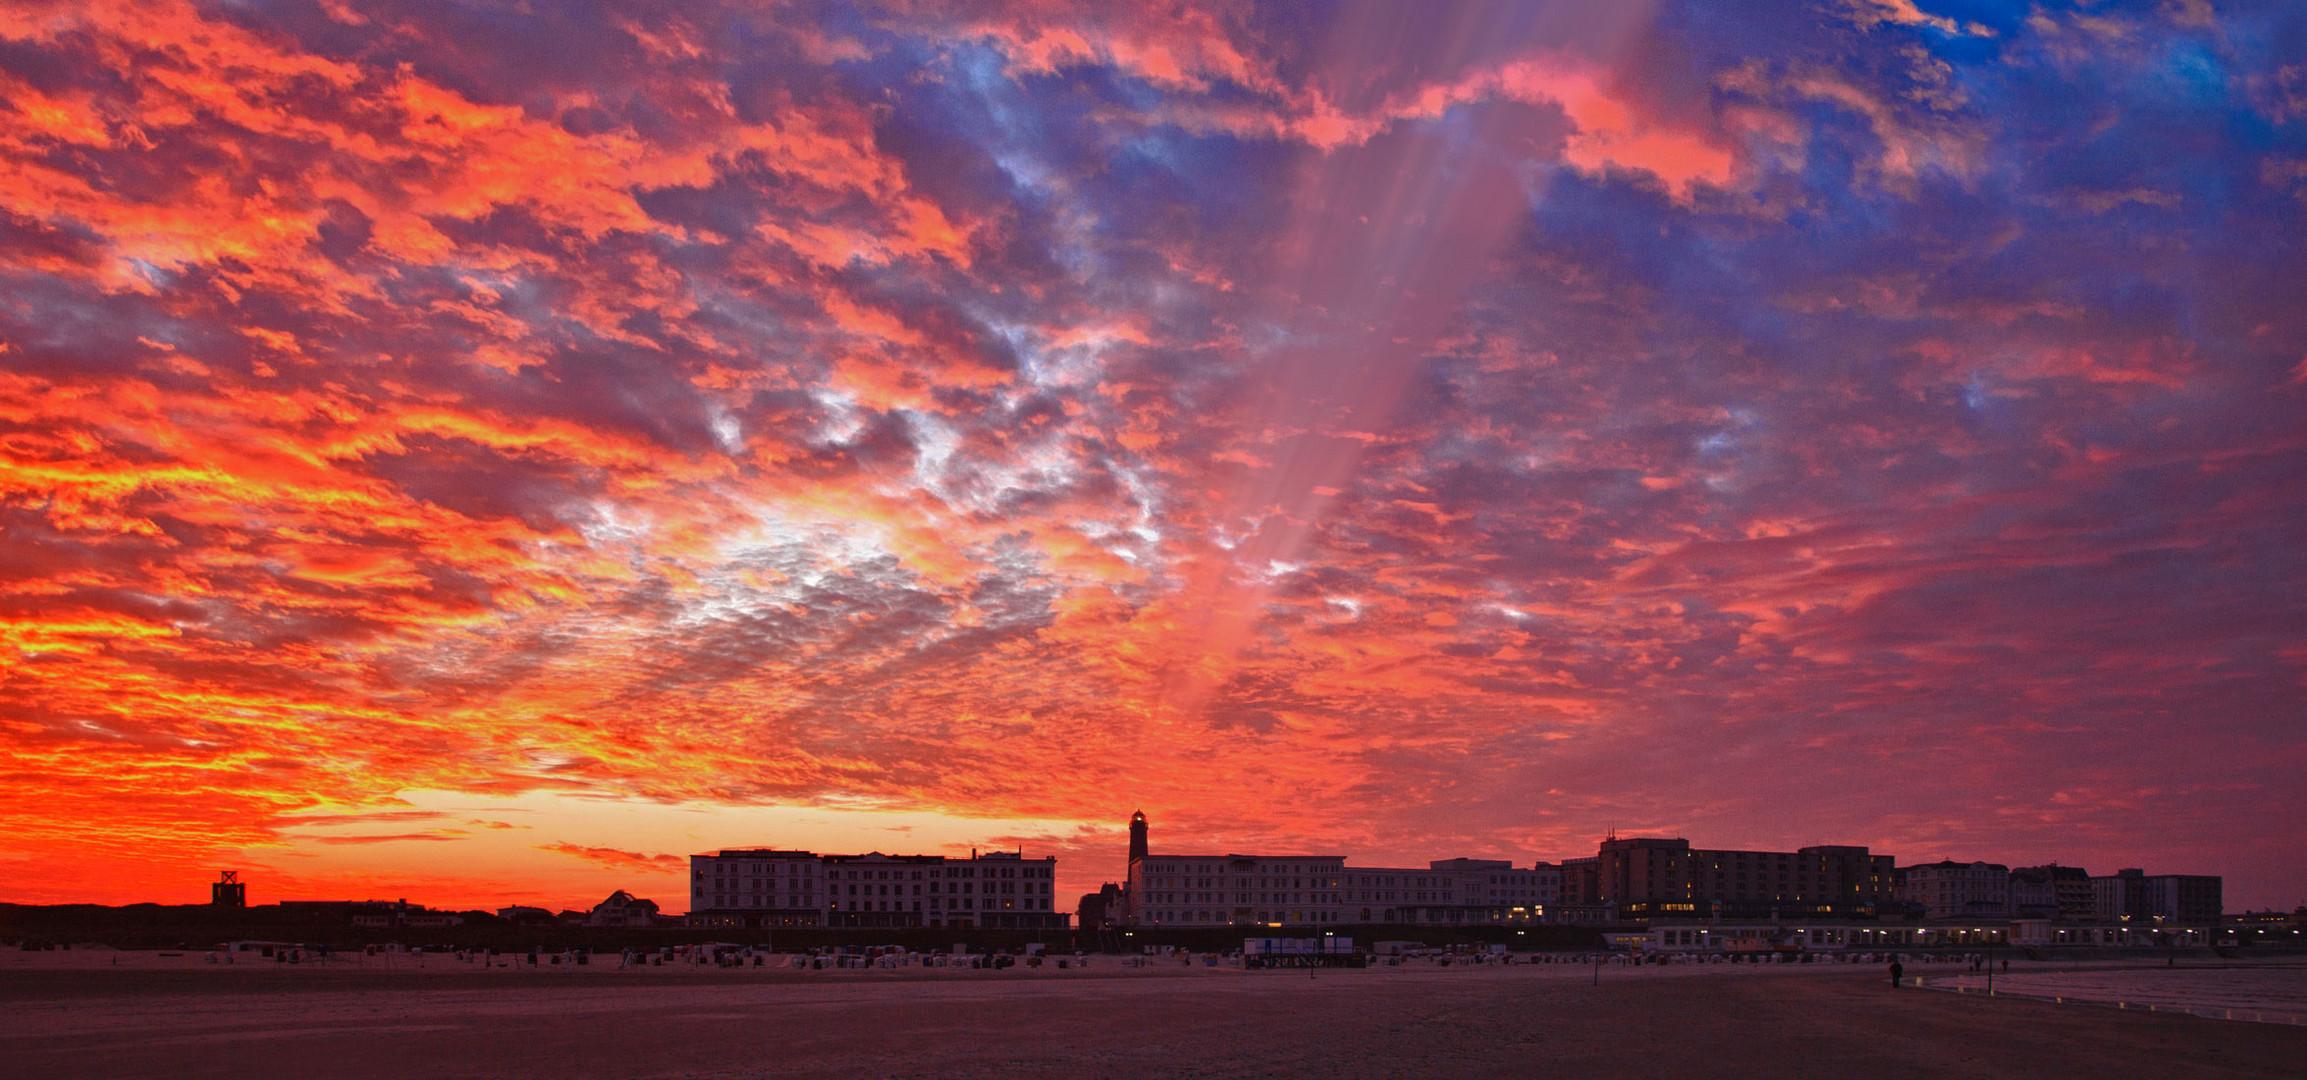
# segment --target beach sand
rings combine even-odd
[[[12,1077],[485,1077],[489,1078],[1138,1077],[1773,1077],[1884,1080],[1911,1077],[2299,1077],[2307,1066],[2307,1029],[1892,988],[1875,968],[1606,968],[1597,987],[1588,969],[1565,965],[1258,972],[1167,965],[1137,970],[1105,957],[1085,971],[734,971],[680,967],[617,972],[614,962],[570,970],[483,969],[441,957],[322,965],[202,964],[199,957],[85,952],[0,960],[0,1073]]]

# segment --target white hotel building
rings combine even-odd
[[[1026,858],[1020,853],[998,852],[962,858],[928,855],[819,855],[811,852],[764,849],[731,849],[692,857],[689,925],[740,927],[815,926],[819,927],[1061,929],[1069,925],[1068,916],[1056,910],[1054,887],[1055,857]]]
[[[812,852],[768,849],[730,849],[691,857],[688,926],[823,926],[827,900],[824,859]]]
[[[1559,893],[1559,876],[1542,868],[1518,869],[1505,860],[1444,859],[1421,869],[1351,867],[1339,856],[1184,855],[1149,852],[1146,819],[1141,812],[1132,818],[1127,904],[1120,920],[1145,926],[1193,927],[1399,923],[1442,925],[1536,921]]]
[[[828,894],[827,925],[842,927],[902,927],[1024,929],[1064,929],[1070,925],[1069,916],[1056,910],[1054,883],[1056,857],[1024,858],[1021,853],[997,852],[968,857],[867,855],[825,857]]]
[[[1343,921],[1343,858],[1338,856],[1150,855],[1130,862],[1130,892],[1133,921],[1146,925],[1203,926],[1339,923]]]

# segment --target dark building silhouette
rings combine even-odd
[[[1623,918],[1694,917],[1844,916],[1871,913],[1894,900],[1894,859],[1859,846],[1819,845],[1788,852],[1695,849],[1682,838],[1613,838],[1603,841],[1595,857],[1563,861],[1563,901],[1571,905],[1611,905]]]
[[[2223,914],[2223,880],[2217,875],[2146,875],[2141,869],[2124,869],[2113,875],[2092,878],[2097,902],[2097,917],[2099,921],[2194,926],[2218,926]]]
[[[1083,894],[1077,911],[1078,925],[1086,930],[1119,927],[1135,921],[1137,914],[1133,908],[1132,883],[1141,880],[1141,865],[1149,854],[1149,828],[1146,816],[1141,809],[1132,813],[1129,825],[1129,850],[1124,883],[1105,882],[1097,893]]]
[[[1109,882],[1103,884],[1098,892],[1082,894],[1077,910],[1077,927],[1088,930],[1103,930],[1120,924],[1122,915],[1126,909],[1125,893],[1121,885]]]
[[[223,908],[246,908],[246,885],[238,880],[236,870],[220,871],[220,880],[212,884],[211,906]]]
[[[619,889],[587,912],[586,924],[591,926],[612,927],[650,927],[656,924],[660,906],[653,901],[634,897],[629,892]]]

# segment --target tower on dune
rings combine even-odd
[[[1146,857],[1148,850],[1148,825],[1146,817],[1142,810],[1133,813],[1130,825],[1130,837],[1129,860],[1133,865]]]
[[[220,871],[220,880],[212,884],[212,896],[211,905],[217,907],[242,908],[246,906],[246,884],[237,880],[237,870]]]

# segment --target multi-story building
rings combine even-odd
[[[832,855],[772,849],[734,849],[692,857],[690,926],[786,926],[1044,929],[1068,927],[1071,917],[1055,907],[1055,857],[1025,858],[1021,852],[973,853],[967,858],[926,855]]]
[[[1344,921],[1343,857],[1306,855],[1295,856],[1158,854],[1150,852],[1148,823],[1142,810],[1132,816],[1125,921],[1141,925],[1206,926],[1296,924],[1332,924]]]
[[[2092,881],[2094,892],[2094,916],[2096,921],[2107,923],[2151,922],[2146,903],[2144,870],[2135,868],[2125,868],[2112,875],[2093,876]]]
[[[2223,916],[2223,878],[2212,875],[2147,875],[2141,869],[2121,869],[2117,874],[2091,878],[2095,894],[2097,917],[2101,922],[2194,927],[2217,927]]]
[[[1561,866],[1540,860],[1532,866],[1535,902],[1543,909],[1558,905],[1563,901],[1564,872]]]
[[[2012,881],[2009,868],[1999,863],[1943,861],[1907,867],[1901,873],[1900,899],[1921,905],[1927,919],[1999,919],[2010,917]]]
[[[1452,859],[1435,861],[1425,868],[1352,867],[1340,856],[1314,855],[1164,854],[1150,852],[1146,817],[1141,811],[1132,816],[1128,882],[1103,894],[1100,907],[1108,921],[1165,926],[1332,925],[1354,923],[1466,924],[1536,919],[1560,893],[1560,870],[1546,864],[1524,871],[1503,860]]]
[[[2080,867],[2065,866],[2053,863],[2046,866],[2052,872],[2059,921],[2074,923],[2086,923],[2092,921],[2096,913],[2096,896],[2088,871]]]
[[[939,926],[946,925],[946,902],[950,896],[956,918],[961,908],[959,874],[949,881],[945,874],[947,860],[941,856],[903,856],[873,852],[861,855],[829,855],[822,857],[827,886],[825,925],[840,927],[921,927],[930,925],[928,903],[935,900]],[[974,921],[976,910],[976,882],[972,874],[969,910]],[[927,890],[934,885],[937,890],[934,896]]]
[[[2147,879],[2149,913],[2167,923],[2180,926],[2217,928],[2223,922],[2223,878],[2215,875],[2151,875]]]
[[[2010,872],[2008,888],[2008,911],[2013,919],[2057,919],[2057,891],[2055,882],[2049,874],[2036,872],[2038,868],[2018,868]]]
[[[1588,856],[1564,859],[1557,868],[1560,879],[1558,903],[1565,906],[1587,907],[1600,905],[1602,889],[1600,870],[1601,861],[1598,857]]]
[[[771,849],[725,849],[713,855],[692,855],[688,925],[762,927],[824,925],[827,908],[824,860],[813,852]]]
[[[828,894],[828,926],[1032,929],[1066,928],[1071,916],[1057,909],[1055,898],[1055,857],[1024,858],[1020,852],[974,853],[967,859],[932,856],[894,856],[879,854],[825,857]]]
[[[1546,874],[1543,867],[1526,870],[1516,868],[1510,861],[1457,858],[1430,862],[1431,870],[1455,873],[1458,878],[1456,889],[1467,909],[1468,922],[1528,922],[1542,917],[1547,884],[1558,887],[1559,873]],[[1347,867],[1349,876],[1355,872],[1353,867]]]
[[[2084,868],[2053,864],[2016,868],[2011,871],[2011,913],[2014,918],[2050,919],[2067,923],[2083,923],[2092,921],[2095,915],[2095,898],[2090,876]]]
[[[1426,868],[1343,867],[1345,921],[1360,923],[1398,923],[1459,924],[1484,920],[1477,914],[1479,901],[1473,893],[1479,872],[1438,863]]]
[[[976,874],[963,874],[964,886],[972,876],[980,881],[977,927],[1014,929],[1063,929],[1070,926],[1071,913],[1060,910],[1055,897],[1055,856],[1027,858],[1020,852],[993,852],[980,856],[973,854],[970,865],[951,859],[947,865],[949,880],[953,869],[976,870]],[[963,920],[967,918],[969,896],[965,888]],[[955,922],[949,911],[945,926],[967,925]]]
[[[1894,859],[1872,854],[1864,846],[1820,845],[1789,852],[1695,849],[1682,838],[1612,838],[1602,842],[1595,857],[1563,860],[1562,903],[1573,907],[1614,909],[1619,917],[1638,920],[1660,917],[1844,916],[1870,913],[1893,898]]]
[[[1340,923],[1343,858],[1335,856],[1293,855],[1152,855],[1137,864],[1129,888],[1135,922],[1159,925],[1205,926]]]

